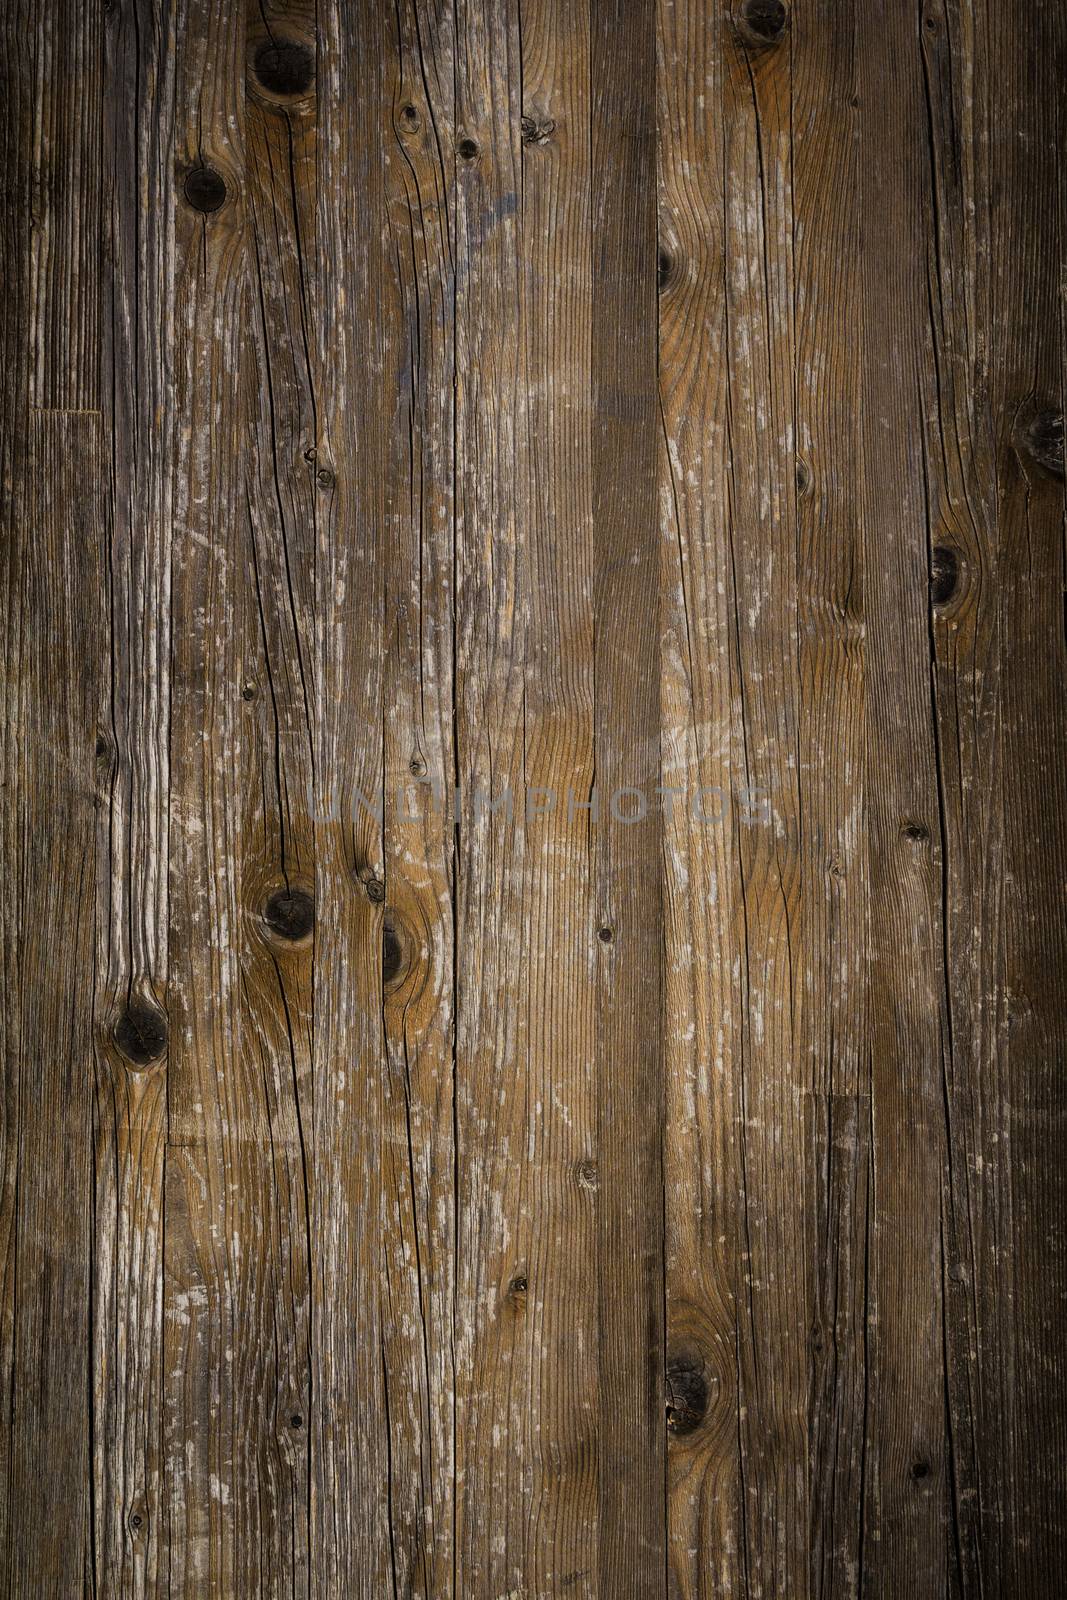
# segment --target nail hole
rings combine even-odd
[[[184,186],[185,197],[190,206],[199,212],[207,214],[217,212],[225,202],[227,195],[226,184],[221,174],[214,168],[204,163],[191,169],[186,176]]]
[[[264,920],[269,929],[278,937],[288,942],[298,942],[311,934],[314,923],[314,901],[308,893],[299,889],[279,889],[270,896],[264,908]]]
[[[257,48],[254,59],[255,74],[262,86],[271,94],[288,97],[306,94],[314,80],[314,57],[307,45],[295,40],[266,40]]]
[[[166,1018],[157,1007],[135,1000],[127,1008],[115,1025],[113,1037],[118,1050],[133,1066],[146,1067],[166,1053],[168,1038]]]

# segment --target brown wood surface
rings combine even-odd
[[[358,1597],[362,1600],[1055,1600],[1067,1569],[1067,654],[1063,419],[1067,10],[1026,0],[318,0],[13,0],[1,9],[0,776],[0,1596]]]

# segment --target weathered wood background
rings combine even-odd
[[[1067,1558],[1066,752],[1063,427],[1067,7],[1051,0],[293,0],[9,0],[2,10],[2,505],[0,1349],[0,1594],[14,1596],[335,1596],[363,1600],[696,1597],[1029,1600],[1062,1595]]]

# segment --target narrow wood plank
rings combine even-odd
[[[506,1593],[524,1585],[527,1559],[525,1500],[533,1479],[529,1447],[531,1370],[524,1334],[524,1293],[540,1219],[528,1198],[528,1017],[524,1007],[497,1004],[503,973],[519,963],[527,865],[523,662],[528,656],[530,600],[526,525],[519,515],[516,489],[526,425],[526,395],[521,373],[520,197],[522,160],[520,54],[517,7],[505,0],[484,5],[465,2],[456,8],[456,627],[457,887],[456,1131],[457,1135],[457,1593]]]
[[[597,1251],[599,1178],[596,1057],[597,979],[594,819],[588,808],[595,782],[592,464],[592,214],[593,192],[589,10],[560,0],[525,0],[519,10],[521,57],[521,164],[519,170],[520,367],[525,394],[516,488],[529,595],[529,631],[524,660],[525,904],[521,932],[527,1059],[524,1151],[530,1251],[509,1297],[511,1321],[529,1383],[522,1448],[528,1463],[523,1583],[527,1592],[596,1595],[600,1388]]]
[[[17,691],[6,696],[7,748],[18,747],[17,776],[7,797],[15,818],[10,880],[18,885],[19,920],[8,1006],[14,1009],[5,1071],[17,1141],[18,1174],[5,1279],[11,1329],[3,1571],[5,1591],[14,1596],[79,1593],[92,1581],[91,1410],[92,1026],[96,847],[94,744],[104,625],[100,600],[106,521],[103,508],[104,457],[100,423],[96,416],[26,415],[21,423],[25,449],[5,563],[11,598],[22,619],[18,654],[10,659]]]
[[[164,1532],[161,1499],[162,1372],[163,1160],[166,1114],[167,861],[168,857],[171,495],[168,403],[173,317],[172,177],[168,158],[173,134],[173,42],[170,8],[147,3],[109,11],[104,30],[103,194],[107,269],[102,275],[102,405],[106,400],[111,516],[105,590],[109,631],[109,678],[100,705],[97,949],[95,1236],[93,1331],[95,1579],[98,1590],[133,1595],[157,1592]]]
[[[303,251],[312,241],[314,181],[314,37],[301,14],[257,13],[246,35],[246,7],[191,9],[180,19],[178,100],[182,121],[174,171],[181,190],[176,473],[180,538],[175,551],[174,603],[171,990],[175,1025],[170,1074],[170,1146],[167,1173],[167,1442],[170,1584],[172,1592],[307,1593],[310,1580],[308,1420],[310,1409],[308,1174],[314,897],[312,739],[313,415]],[[262,48],[267,26],[270,50],[289,50],[290,76]]]
[[[241,676],[233,657],[247,605],[246,488],[241,417],[246,218],[243,182],[244,7],[236,2],[216,7],[190,0],[175,11],[175,123],[171,175],[176,201],[174,372],[168,404],[173,419],[174,535],[172,563],[171,760],[168,1005],[171,1023],[168,1093],[164,1315],[165,1586],[168,1593],[240,1592],[259,1571],[258,1498],[243,1469],[259,1461],[264,1418],[247,1413],[244,1380],[258,1353],[247,1298],[259,1292],[262,1216],[253,1206],[260,1125],[253,1115],[259,1073],[242,1050],[242,771]]]
[[[383,738],[385,882],[365,874],[360,886],[371,907],[382,905],[382,1027],[385,1051],[381,1170],[383,1233],[383,1378],[390,1425],[389,1515],[394,1593],[449,1596],[453,1593],[455,1372],[453,1325],[456,1239],[453,1048],[454,1012],[454,830],[450,794],[454,779],[453,714],[454,238],[454,30],[451,9],[408,1],[386,33],[383,90],[384,182],[392,256],[382,282],[382,332],[389,399],[384,516]]]
[[[801,673],[797,624],[796,398],[794,389],[796,216],[790,166],[793,63],[788,11],[737,5],[723,39],[724,204],[726,297],[728,594],[733,607],[734,783],[738,796],[734,833],[740,883],[734,923],[741,992],[738,1074],[740,1187],[734,1198],[742,1234],[738,1268],[739,1363],[745,1511],[744,1548],[749,1584],[788,1594],[806,1587],[810,1489],[807,1457],[809,1358],[806,1337],[814,1304],[813,1249],[808,1218],[798,1200],[809,1174],[808,1063],[800,1054],[806,972],[796,937],[803,888],[804,820],[801,809]]]
[[[25,476],[30,380],[30,260],[33,182],[34,8],[9,6],[0,15],[0,152],[6,176],[5,204],[0,215],[0,269],[6,289],[0,304],[0,618],[5,645],[0,674],[3,698],[0,719],[0,776],[5,794],[17,795],[19,785],[21,694],[18,674],[7,665],[21,659],[27,646],[22,636],[19,512],[15,496]],[[0,1285],[0,1393],[7,1416],[14,1406],[16,1222],[19,1174],[20,1054],[20,1005],[0,1006]],[[6,1553],[0,1571],[5,1587],[12,1587],[19,1516],[10,1499],[12,1430],[0,1428],[0,1550]],[[20,913],[13,896],[0,909],[0,964],[5,996],[18,996],[20,983],[19,946]],[[17,806],[13,803],[0,810],[0,845],[5,872],[16,872],[22,844]]]
[[[664,1261],[663,1253],[662,830],[652,799],[660,780],[657,465],[655,97],[655,12],[625,0],[593,0],[591,26],[594,305],[591,356],[595,420],[592,449],[595,724],[595,778],[601,808],[594,824],[597,966],[599,1390],[600,1406],[598,1582],[604,1595],[664,1593],[666,1570],[665,1538]]]
[[[868,938],[869,879],[865,828],[866,681],[865,552],[857,506],[860,474],[860,348],[846,332],[860,320],[861,212],[856,64],[863,29],[851,5],[818,0],[790,12],[791,98],[791,201],[793,218],[794,470],[797,540],[799,909],[791,934],[797,952],[798,1068],[812,1092],[803,1197],[814,1276],[807,1339],[810,1379],[809,1586],[813,1596],[855,1593],[861,1559],[866,1393],[867,1244],[870,1161]]]
[[[944,1082],[943,947],[937,749],[931,703],[928,581],[927,486],[923,458],[912,442],[922,434],[925,378],[931,361],[926,264],[937,220],[926,185],[926,112],[917,19],[888,6],[868,17],[860,63],[861,169],[869,196],[862,260],[863,344],[861,513],[863,521],[868,704],[866,803],[870,869],[870,1032],[873,1188],[869,1250],[867,1437],[860,1578],[870,1595],[930,1596],[952,1594],[953,1532],[945,1354],[942,1199],[947,1181]],[[883,153],[897,151],[891,170]]]
[[[367,898],[364,881],[386,882],[383,843],[383,664],[385,488],[397,375],[385,367],[383,284],[394,263],[381,165],[392,113],[385,91],[385,66],[395,17],[370,4],[344,5],[333,1],[318,11],[318,289],[313,350],[317,428],[315,683],[315,844],[317,885],[314,987],[314,1081],[310,1211],[312,1240],[312,1326],[311,1547],[317,1588],[368,1598],[395,1592],[390,1524],[390,1419],[383,1350],[384,1225],[380,1158],[384,1124],[383,937],[381,903]]]
[[[940,869],[946,1178],[941,1208],[944,1353],[953,1579],[963,1596],[1002,1591],[1005,1583],[1001,1474],[1012,1469],[1004,1404],[1007,1349],[1001,1341],[999,1301],[1007,1288],[999,1241],[1005,1224],[1000,1170],[1006,1118],[998,1055],[998,956],[1002,941],[1002,759],[995,447],[985,329],[992,318],[989,223],[996,210],[989,161],[992,61],[985,59],[984,23],[960,8],[930,6],[921,12],[920,62],[925,101],[925,169],[933,224],[927,246],[927,310],[931,355],[924,374],[923,468],[926,482],[926,579],[938,814],[930,848]]]
[[[1063,912],[1067,836],[1067,710],[1065,706],[1063,417],[1065,404],[1063,278],[1067,240],[1062,168],[1065,122],[1060,89],[1067,60],[1067,20],[1060,8],[1014,6],[982,27],[978,47],[990,73],[981,97],[990,160],[992,329],[989,346],[991,408],[995,435],[1004,852],[998,998],[999,1063],[998,1270],[990,1287],[1005,1396],[1004,1422],[987,1451],[1001,1453],[1001,1582],[1004,1590],[1050,1597],[1062,1586],[1067,1378],[1060,1335],[1067,1284],[1067,1245],[1063,1228],[1067,1183],[1061,1149],[1066,1108],[1063,1066],[1067,1058],[1067,949]]]
[[[727,351],[723,96],[723,48],[728,24],[720,9],[663,0],[658,9],[658,220],[661,585],[662,589],[661,718],[664,851],[665,1080],[664,1161],[666,1277],[669,1591],[685,1598],[746,1593],[738,1301],[741,1236],[737,1202],[742,1187],[740,1041],[742,994],[734,923],[741,897],[736,841],[736,716],[731,682],[735,615],[731,599],[727,498]]]

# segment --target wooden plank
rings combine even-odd
[[[389,1516],[394,1593],[449,1596],[453,1593],[455,1406],[453,1330],[456,1237],[453,1048],[454,1012],[454,826],[446,794],[454,783],[453,702],[454,200],[454,29],[450,10],[408,2],[385,34],[384,110],[387,114],[384,178],[391,260],[382,280],[382,332],[389,399],[384,510],[383,741],[385,879],[360,880],[370,907],[382,905],[382,1029],[385,1051],[381,1172],[383,1231],[383,1378],[390,1425]]]
[[[671,1591],[685,1598],[746,1591],[738,1292],[741,1099],[738,1068],[742,998],[734,919],[741,895],[735,835],[736,717],[731,683],[735,616],[730,597],[728,506],[722,490],[728,468],[723,71],[727,24],[720,10],[664,2],[658,7],[658,219],[661,579],[663,616],[661,716],[665,897],[664,907],[665,1195],[669,1566]]]
[[[596,0],[591,9],[593,275],[598,290],[593,307],[591,371],[595,419],[592,448],[595,727],[594,768],[601,809],[593,826],[597,925],[598,1235],[600,1406],[598,1578],[601,1593],[662,1593],[665,1577],[665,1469],[663,1187],[661,1146],[663,1120],[661,827],[651,799],[660,780],[656,346],[655,13],[625,0]]]
[[[587,808],[595,782],[592,466],[592,117],[589,8],[557,0],[526,0],[519,10],[521,65],[519,290],[522,381],[525,389],[516,491],[529,597],[528,633],[523,664],[523,774],[526,791],[524,911],[520,930],[527,1051],[523,1144],[530,1249],[501,1319],[512,1331],[529,1388],[521,1440],[528,1497],[522,1582],[529,1593],[597,1594],[596,1543],[601,1402],[598,1345],[598,1272],[597,966],[594,817]]]
[[[1060,1334],[1067,1283],[1067,1249],[1062,1225],[1067,1197],[1062,1149],[1067,1051],[1067,956],[1063,912],[1067,831],[1067,711],[1064,704],[1064,319],[1062,290],[1067,234],[1061,163],[1065,123],[1060,88],[1067,51],[1067,22],[1060,8],[1011,7],[976,35],[976,50],[989,75],[981,87],[983,155],[988,152],[991,199],[989,388],[995,443],[1001,705],[1002,921],[999,926],[998,1043],[995,1271],[987,1279],[991,1315],[982,1342],[997,1351],[1002,1410],[988,1440],[984,1465],[1000,1457],[999,1492],[989,1507],[989,1542],[996,1545],[1001,1588],[1045,1597],[1062,1588],[1067,1387]]]
[[[7,748],[18,753],[17,778],[8,797],[14,820],[12,881],[19,884],[19,920],[13,962],[6,1073],[10,1122],[17,1130],[18,1181],[12,1207],[5,1278],[10,1334],[4,1571],[5,1590],[13,1595],[80,1592],[92,1572],[90,1321],[91,1287],[93,921],[95,906],[95,774],[96,664],[102,660],[103,452],[99,418],[50,414],[23,419],[25,454],[6,558],[5,585],[20,614],[19,654],[11,660],[17,693],[6,695]]]
[[[175,1030],[170,1072],[170,1146],[167,1171],[167,1363],[168,1581],[172,1591],[306,1593],[310,1582],[308,1425],[310,1406],[308,1175],[314,893],[312,744],[313,564],[314,425],[303,251],[314,244],[314,38],[300,14],[258,13],[246,35],[245,7],[187,11],[179,38],[179,136],[175,170],[185,201],[181,215],[176,468],[180,535],[174,562],[171,985]],[[265,27],[275,56],[262,54]]]
[[[856,73],[861,30],[852,7],[818,0],[790,18],[795,475],[799,705],[798,747],[799,909],[793,935],[798,956],[798,1067],[812,1091],[804,1200],[812,1255],[814,1302],[803,1335],[809,1340],[809,1582],[812,1595],[853,1593],[861,1560],[866,1389],[867,1243],[870,1160],[868,945],[869,878],[865,831],[866,682],[865,551],[857,504],[860,486],[860,349],[844,332],[860,320],[860,216]]]
[[[318,11],[318,284],[313,351],[317,429],[315,699],[315,842],[317,887],[314,986],[313,1136],[311,1169],[312,1319],[311,1543],[319,1586],[369,1598],[393,1591],[390,1515],[390,1413],[383,1368],[385,1223],[380,1172],[384,1125],[383,934],[381,902],[367,897],[363,883],[387,880],[382,838],[385,485],[397,374],[387,369],[383,330],[384,284],[395,263],[381,168],[393,108],[385,96],[385,71],[395,19],[369,4],[345,5],[334,2]]]
[[[868,1430],[863,1480],[862,1581],[874,1595],[942,1596],[953,1592],[952,1461],[946,1397],[942,1198],[948,1181],[944,1089],[943,945],[937,759],[930,686],[927,489],[923,458],[912,442],[923,433],[925,377],[931,362],[927,272],[933,215],[925,185],[927,111],[916,19],[884,6],[860,64],[861,164],[871,192],[863,256],[862,485],[868,704],[866,815],[870,869],[870,1017],[872,1184],[868,1256]],[[890,177],[882,156],[888,147],[898,152]]]
[[[175,12],[175,116],[171,176],[176,196],[173,388],[167,402],[173,418],[174,538],[172,554],[171,757],[168,1005],[171,1029],[168,1071],[168,1146],[165,1177],[164,1388],[164,1576],[167,1593],[238,1592],[254,1580],[268,1532],[258,1526],[259,1496],[255,1475],[263,1453],[265,1408],[250,1412],[246,1376],[259,1355],[248,1300],[261,1291],[263,1213],[254,1206],[259,1151],[258,1066],[242,1046],[242,957],[246,936],[242,902],[244,710],[233,642],[244,643],[248,601],[248,485],[243,468],[242,384],[247,226],[243,185],[244,8],[236,3],[213,7],[190,0]]]
[[[525,683],[522,665],[531,655],[528,531],[518,503],[528,400],[521,370],[523,285],[521,268],[522,100],[519,15],[510,0],[466,1],[456,7],[456,235],[455,728],[457,804],[456,1166],[457,1192],[456,1374],[457,1533],[455,1593],[503,1594],[525,1585],[527,1565],[525,1500],[536,1479],[530,1448],[536,1366],[526,1341],[526,1298],[542,1220],[530,1193],[528,1016],[525,1006],[497,1004],[502,974],[520,961],[527,872]]]
[[[95,1582],[99,1592],[156,1593],[165,1534],[161,1500],[163,1201],[163,1156],[166,1128],[167,867],[168,863],[171,487],[167,429],[173,310],[172,179],[168,157],[173,127],[173,42],[169,7],[143,4],[109,11],[104,29],[104,223],[108,266],[102,277],[102,354],[111,508],[104,594],[108,627],[108,676],[100,702],[96,1026],[96,1142],[94,1213],[93,1392]]]
[[[726,302],[727,590],[732,606],[733,781],[739,800],[734,829],[739,888],[733,928],[742,990],[737,1058],[739,1188],[733,1197],[741,1231],[737,1286],[745,1559],[749,1583],[788,1593],[806,1584],[810,1489],[807,1459],[809,1361],[805,1337],[813,1303],[812,1244],[808,1217],[797,1201],[808,1175],[808,1062],[798,1058],[802,1037],[805,960],[794,939],[801,909],[803,836],[800,788],[802,709],[797,613],[796,399],[794,385],[796,215],[790,169],[793,71],[789,15],[783,8],[743,6],[723,40],[724,205]]]
[[[11,6],[0,15],[0,149],[6,175],[5,204],[0,222],[0,266],[6,291],[0,299],[0,618],[5,646],[0,665],[3,698],[0,719],[0,775],[5,796],[18,794],[22,700],[18,674],[8,666],[24,654],[19,524],[20,507],[15,499],[26,470],[30,356],[28,335],[33,168],[30,137],[36,86],[32,65],[34,30]],[[8,1416],[14,1403],[16,1300],[14,1291],[19,1168],[21,1005],[6,1003],[0,1007],[0,1282],[0,1393]],[[9,1427],[0,1430],[0,1573],[5,1588],[13,1588],[19,1509],[11,1504],[12,1439]],[[0,909],[0,962],[5,998],[19,994],[19,912],[12,896]],[[22,844],[18,808],[13,801],[0,810],[0,845],[5,872],[16,871]]]

